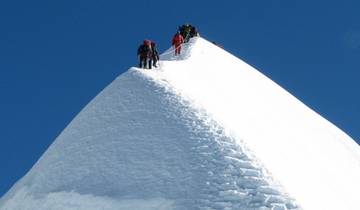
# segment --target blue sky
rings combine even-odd
[[[341,1],[260,0],[246,1],[233,0],[225,1],[147,1],[143,0],[131,1],[106,1],[84,0],[42,1],[0,1],[0,128],[0,197],[21,177],[27,172],[52,142],[83,107],[117,76],[138,63],[136,55],[137,46],[145,37],[157,41],[161,52],[170,46],[171,38],[180,24],[187,22],[197,26],[202,36],[209,40],[218,42],[227,50],[255,67],[278,83],[309,106],[342,129],[360,143],[360,100],[359,95],[360,85],[358,81],[360,77],[360,2],[347,0]]]

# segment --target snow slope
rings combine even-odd
[[[183,55],[177,57],[173,56],[171,49],[161,56],[160,68],[151,71],[133,68],[121,75],[86,106],[61,134],[29,172],[0,200],[0,210],[102,210],[136,209],[142,210],[203,209],[283,210],[288,209],[329,210],[335,209],[358,210],[360,205],[357,201],[357,191],[360,187],[360,148],[350,137],[307,107],[269,79],[239,59],[201,38],[196,38],[184,47]]]
[[[168,62],[162,65],[162,72],[153,77],[164,79],[174,87],[183,95],[192,99],[195,106],[202,107],[235,138],[242,141],[262,162],[271,173],[300,204],[305,209],[360,209],[357,193],[360,188],[360,146],[342,131],[313,111],[272,81],[250,66],[237,58],[203,39],[198,39],[193,46],[188,46],[190,51],[188,60],[180,63]],[[164,59],[171,60],[170,56]]]

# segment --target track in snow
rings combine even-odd
[[[199,197],[197,205],[198,209],[227,209],[256,210],[265,210],[270,209],[277,210],[300,209],[294,200],[289,197],[284,191],[279,184],[270,177],[259,161],[255,159],[251,152],[247,150],[245,145],[241,145],[216,122],[204,111],[194,106],[186,96],[180,97],[181,93],[179,93],[161,76],[162,68],[153,71],[143,70],[136,69],[152,79],[156,85],[162,86],[168,94],[165,97],[171,106],[177,106],[176,110],[182,110],[181,118],[188,127],[190,131],[194,134],[192,139],[190,139],[193,156],[195,157],[194,167],[199,167],[202,174],[208,174],[204,180],[198,180],[204,184]],[[183,50],[189,50],[189,45]]]

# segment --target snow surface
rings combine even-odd
[[[175,57],[171,48],[161,56],[160,68],[151,71],[133,68],[121,75],[86,106],[61,134],[34,166],[0,201],[0,210],[100,210],[137,209],[141,210],[200,209],[284,210],[289,209],[324,210],[360,210],[360,202],[356,202],[360,186],[360,148],[351,138],[252,67],[218,47],[201,38],[195,38],[185,45],[182,56]]]

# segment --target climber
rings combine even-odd
[[[151,54],[152,56],[151,47],[151,41],[149,40],[144,40],[143,44],[140,45],[138,49],[137,54],[139,56],[140,62],[139,67],[142,68],[146,68],[147,64],[147,62],[150,70],[152,66],[151,63]]]
[[[192,26],[191,29],[190,34],[190,38],[192,38],[196,36],[199,36],[199,34],[195,26]]]
[[[193,26],[189,24],[185,24],[184,26],[183,24],[183,34],[182,34],[184,38],[184,42],[188,42],[190,40],[191,36],[191,30],[193,27]]]
[[[174,45],[175,49],[175,55],[179,55],[181,51],[181,45],[184,41],[184,39],[182,35],[181,36],[180,31],[178,31],[174,36],[172,40],[172,45]]]
[[[156,43],[152,41],[151,44],[151,48],[152,52],[151,57],[152,61],[152,65],[155,67],[157,67],[157,63],[159,59],[159,55],[156,47]]]

